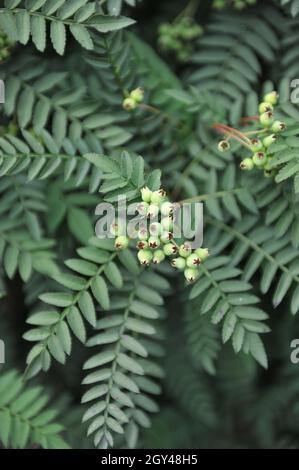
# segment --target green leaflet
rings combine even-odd
[[[299,303],[298,130],[298,110],[290,95],[291,80],[298,75],[298,29],[297,0],[260,1],[240,13],[232,9],[216,12],[213,2],[199,2],[194,17],[203,29],[202,37],[192,42],[193,54],[180,64],[161,47],[160,31],[180,13],[181,2],[174,0],[171,10],[157,3],[153,12],[149,0],[107,0],[99,3],[87,0],[4,0],[0,8],[0,47],[1,79],[6,83],[0,134],[0,254],[2,262],[0,281],[0,335],[5,341],[6,366],[13,367],[28,346],[25,379],[35,378],[32,384],[22,382],[17,373],[0,371],[0,440],[3,447],[66,447],[65,440],[74,448],[193,448],[195,442],[204,448],[292,448],[298,446],[298,371],[291,358],[297,328]],[[187,289],[182,276],[164,263],[147,269],[140,268],[133,240],[128,250],[116,252],[113,240],[95,238],[96,206],[104,201],[114,204],[123,193],[129,201],[139,200],[143,185],[157,191],[162,185],[176,202],[191,199],[204,203],[204,244],[212,251],[198,281]],[[243,118],[254,116],[263,94],[278,88],[281,98],[277,115],[287,123],[287,131],[271,149],[277,179],[265,179],[262,172],[240,173],[239,164],[245,155],[237,142],[226,155],[217,150],[219,135],[212,126],[218,122],[245,130]],[[122,103],[136,87],[144,88],[144,101],[131,112],[124,109]],[[56,409],[63,412],[58,424],[44,388],[38,385],[45,380],[52,386]],[[135,22],[124,14],[138,19],[137,34],[124,30]],[[26,342],[22,348],[19,339],[22,333]],[[249,118],[248,131],[256,126]],[[25,318],[29,328],[24,328],[21,319]],[[164,296],[171,294],[164,308]],[[77,406],[79,393],[83,404]]]
[[[39,2],[26,2],[22,0],[19,2],[11,3],[6,1],[4,7],[0,9],[0,26],[6,33],[10,39],[21,42],[23,44],[27,44],[31,36],[34,44],[39,51],[44,51],[47,41],[46,29],[48,22],[50,27],[50,36],[53,47],[58,54],[63,55],[65,50],[66,42],[66,28],[70,28],[71,33],[77,42],[85,49],[93,49],[94,45],[88,30],[96,30],[102,33],[105,33],[125,28],[135,23],[133,19],[121,16],[112,16],[96,14],[95,3],[88,0],[73,0],[65,2],[60,0],[47,0]],[[24,7],[29,9],[20,9]]]
[[[212,313],[211,319],[212,323],[217,324],[222,321],[222,340],[224,344],[231,339],[235,352],[238,353],[242,350],[251,352],[251,338],[259,334],[267,333],[269,329],[262,321],[268,318],[267,314],[261,310],[252,306],[260,301],[257,297],[245,293],[253,287],[247,282],[234,279],[241,272],[227,268],[232,261],[224,257],[216,259],[210,258],[201,269],[201,277],[193,287],[190,293],[190,299],[201,297],[200,308],[196,315],[207,315]],[[219,344],[215,342],[211,351],[208,348],[207,352],[211,357],[203,360],[203,365],[210,373],[215,373],[215,369],[212,361],[217,355]],[[265,367],[267,364],[265,353],[263,348],[264,355],[263,359],[260,354],[254,352],[253,357]],[[252,340],[257,344],[256,348],[262,349],[262,343],[259,337],[259,340]],[[227,279],[231,276],[234,280],[221,280]],[[203,322],[198,320],[199,328]]]
[[[95,302],[100,304],[102,308],[109,309],[110,298],[106,280],[102,277],[102,273],[106,275],[107,281],[114,283],[114,277],[115,275],[118,283],[121,275],[116,266],[112,261],[117,255],[113,251],[110,255],[101,249],[90,246],[85,248],[77,249],[84,256],[89,256],[89,247],[93,255],[98,252],[98,256],[95,256],[99,263],[98,265],[87,261],[83,259],[68,260],[66,263],[68,267],[81,275],[64,273],[60,273],[53,276],[56,282],[73,291],[73,293],[63,292],[46,293],[41,295],[39,299],[48,304],[62,309],[59,314],[55,309],[52,314],[51,320],[43,319],[41,311],[37,324],[34,316],[29,318],[27,322],[38,325],[46,325],[43,329],[37,328],[25,333],[24,338],[33,341],[39,341],[41,347],[37,355],[33,354],[28,356],[28,364],[27,373],[30,374],[30,368],[34,367],[35,374],[39,369],[44,368],[43,359],[43,355],[45,351],[49,350],[50,355],[60,362],[65,362],[64,354],[70,355],[71,349],[71,341],[64,342],[65,336],[63,332],[69,333],[69,327],[77,338],[84,343],[86,338],[86,333],[83,318],[93,326],[96,324]],[[48,369],[48,362],[46,366]]]
[[[43,448],[59,448],[64,449],[69,447],[60,434],[64,430],[63,426],[54,422],[57,413],[54,409],[48,408],[49,398],[40,386],[31,387],[25,386],[17,372],[13,370],[1,374],[0,383],[1,396],[0,405],[0,440],[5,447],[20,448],[25,448],[31,444],[36,443]]]
[[[149,367],[147,345],[144,341],[144,335],[152,335],[155,331],[150,323],[152,319],[158,320],[159,312],[153,307],[135,299],[137,292],[136,287],[138,283],[137,278],[133,277],[130,284],[130,297],[123,296],[121,288],[114,303],[115,314],[108,313],[97,322],[96,328],[98,332],[88,340],[87,346],[102,348],[98,352],[85,362],[84,369],[92,371],[84,378],[84,385],[93,384],[91,388],[82,396],[82,402],[93,402],[85,414],[83,420],[89,422],[88,434],[94,434],[94,444],[100,448],[113,445],[113,433],[124,433],[124,424],[131,421],[136,426],[144,426],[147,421],[146,413],[156,411],[156,406],[146,392],[157,393],[157,387],[151,377],[152,374]],[[152,285],[151,280],[141,275],[141,279],[147,289]],[[150,376],[143,382],[137,379],[145,374]],[[140,332],[140,336],[135,337],[136,330]],[[129,412],[130,408],[135,406],[136,410]],[[148,323],[144,320],[140,320],[139,317],[147,319]],[[111,376],[111,366],[114,372]],[[151,279],[155,279],[154,273]]]

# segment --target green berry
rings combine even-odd
[[[254,164],[253,159],[249,158],[245,158],[240,164],[240,167],[241,169],[246,171],[250,171],[254,168]]]
[[[219,142],[218,146],[218,150],[221,152],[225,152],[229,150],[230,148],[230,143],[228,141],[224,140],[223,140]]]
[[[253,163],[258,167],[264,166],[267,161],[267,158],[265,153],[263,152],[259,152],[255,153],[252,159]]]
[[[254,138],[252,139],[251,140],[251,149],[254,153],[263,150],[263,144],[260,139]]]
[[[153,255],[153,263],[156,264],[160,264],[163,260],[164,262],[165,256],[164,251],[160,249],[159,249],[155,251]]]
[[[209,256],[209,250],[206,248],[198,248],[200,249],[196,249],[195,252],[196,254],[203,263]]]
[[[268,103],[274,106],[277,104],[279,97],[278,93],[275,91],[269,93],[264,96],[264,102]]]
[[[279,133],[284,131],[285,129],[286,131],[286,124],[280,121],[275,121],[272,126],[272,131],[275,133]]]
[[[259,113],[262,114],[266,112],[274,110],[273,109],[273,108],[272,104],[266,102],[262,102],[259,106]]]
[[[124,232],[124,228],[123,224],[119,223],[113,222],[110,227],[110,231],[112,235],[116,236],[120,235]]]
[[[214,0],[213,5],[214,8],[219,9],[223,9],[225,6],[225,0]]]
[[[173,238],[173,234],[170,232],[165,231],[165,232],[162,233],[160,239],[163,244],[169,243]]]
[[[159,206],[155,204],[149,204],[147,214],[148,217],[154,218],[158,216],[159,212]]]
[[[271,126],[273,123],[273,112],[271,111],[269,111],[262,114],[261,114],[260,118],[260,122],[262,125],[262,126],[266,128]]]
[[[163,230],[168,231],[172,231],[173,229],[173,221],[171,217],[166,217],[161,220],[161,225],[163,229]]]
[[[148,248],[148,242],[146,241],[139,241],[136,246],[139,250],[149,249]]]
[[[125,98],[122,105],[125,110],[128,111],[134,110],[137,106],[136,101],[131,98]]]
[[[137,255],[137,256],[139,260],[141,265],[148,266],[150,266],[149,265],[153,258],[153,253],[149,250],[140,250]]]
[[[264,137],[263,144],[265,148],[267,148],[271,146],[272,144],[276,142],[277,138],[278,137],[274,134],[273,134],[269,136],[268,135],[265,139]]]
[[[160,36],[159,41],[160,46],[164,49],[167,50],[172,48],[172,44],[173,40],[172,36],[168,34],[164,34]]]
[[[176,254],[178,250],[177,249],[176,245],[175,245],[172,243],[167,243],[163,248],[164,254],[167,256],[171,256]]]
[[[193,26],[188,26],[183,29],[180,36],[181,36],[181,38],[186,40],[190,40],[194,39],[198,37],[202,34],[202,29],[199,25],[195,25]]]
[[[154,204],[159,205],[163,203],[165,201],[166,193],[163,189],[159,189],[161,190],[155,191],[153,192],[151,196],[151,203]]]
[[[159,27],[159,33],[162,34],[167,34],[171,31],[172,25],[168,23],[162,23]]]
[[[186,266],[186,260],[183,258],[181,257],[177,257],[179,258],[175,258],[171,261],[171,265],[175,268],[179,270],[184,270]]]
[[[264,176],[267,178],[272,178],[275,174],[275,170],[271,169],[273,170],[269,169],[265,169],[264,172]]]
[[[137,88],[131,91],[130,96],[136,103],[141,103],[143,101],[144,97],[144,92],[142,88],[140,87]]]
[[[139,230],[138,235],[139,240],[143,241],[147,241],[149,237],[149,234],[147,229],[143,228]]]
[[[239,10],[239,11],[243,10],[246,6],[246,3],[244,1],[240,0],[235,0],[235,9]]]
[[[151,224],[150,225],[149,229],[151,236],[155,236],[158,237],[163,231],[162,225],[160,223],[156,222]]]
[[[126,249],[129,245],[129,238],[125,236],[118,236],[115,240],[115,248],[118,250]]]
[[[137,205],[137,210],[140,215],[145,216],[146,216],[148,212],[149,204],[146,202],[143,201]]]
[[[189,268],[192,268],[197,267],[201,264],[201,260],[197,254],[196,253],[192,253],[194,254],[189,255],[187,259],[186,258],[186,263]]]
[[[159,238],[157,237],[155,237],[151,236],[148,240],[149,247],[152,249],[155,249],[159,247],[161,243]]]
[[[151,199],[152,192],[147,186],[141,189],[141,197],[144,202],[150,203]]]
[[[173,212],[174,208],[174,204],[169,202],[163,202],[161,206],[161,212],[162,216],[170,216]]]
[[[171,45],[171,49],[175,51],[180,51],[183,45],[180,39],[178,38],[172,37]]]
[[[179,247],[179,255],[182,257],[187,258],[192,252],[191,246],[187,243],[185,243]]]
[[[186,270],[185,268],[184,275],[185,277],[188,282],[191,283],[198,279],[199,277],[199,271],[197,269],[191,268],[187,268]]]

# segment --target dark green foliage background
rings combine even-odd
[[[85,437],[88,424],[80,422],[87,407],[79,402],[87,389],[81,383],[88,371],[82,371],[83,365],[95,352],[77,339],[85,328],[87,339],[95,334],[95,323],[82,312],[79,323],[72,328],[67,314],[62,336],[72,343],[71,355],[55,343],[46,354],[54,358],[48,372],[40,372],[40,354],[30,358],[26,382],[19,382],[30,346],[42,338],[28,337],[28,317],[46,308],[38,297],[47,292],[74,292],[58,274],[65,260],[85,257],[76,249],[92,245],[104,259],[94,263],[106,274],[93,300],[98,321],[120,313],[119,302],[135,292],[146,313],[139,314],[145,328],[136,335],[149,354],[148,360],[129,350],[128,357],[135,360],[119,368],[143,391],[138,401],[131,389],[125,393],[134,404],[135,415],[122,404],[108,427],[113,433],[115,447],[166,448],[299,448],[299,365],[290,363],[291,341],[298,337],[299,257],[299,174],[298,105],[289,103],[290,80],[298,77],[299,1],[262,1],[239,12],[230,7],[215,12],[211,1],[199,0],[194,20],[203,27],[203,35],[192,42],[193,52],[187,61],[178,61],[175,54],[160,50],[157,30],[161,23],[172,22],[188,3],[183,0],[142,0],[133,8],[130,1],[122,3],[122,14],[137,21],[125,31],[110,32],[92,31],[93,50],[87,51],[68,33],[63,58],[53,50],[49,39],[44,51],[38,51],[31,41],[10,47],[10,57],[1,63],[0,77],[7,83],[7,95],[1,118],[0,232],[3,239],[1,278],[3,295],[0,311],[0,336],[6,344],[6,364],[0,371],[0,388],[5,373],[17,369],[19,376],[12,376],[10,403],[24,390],[40,385],[50,398],[44,409],[56,409],[59,426],[42,430],[43,439],[31,433],[31,417],[7,419],[7,403],[0,402],[0,436],[3,447],[95,448],[92,437]],[[177,200],[205,194],[205,244],[213,253],[204,274],[192,289],[184,284],[183,276],[163,265],[150,274],[140,271],[129,251],[124,259],[113,258],[114,265],[107,270],[106,254],[113,256],[113,248],[88,241],[93,234],[95,205],[103,199],[115,202],[116,196],[125,190],[133,201],[139,198],[139,189],[147,184],[158,190],[161,175],[162,186]],[[235,146],[229,154],[218,153],[218,137],[210,127],[218,121],[238,127],[241,117],[257,114],[257,106],[265,91],[273,89],[280,91],[279,116],[286,121],[290,130],[282,148],[277,149],[278,158],[291,157],[292,168],[281,166],[281,183],[265,179],[262,174],[244,175],[238,168],[245,151]],[[236,355],[238,337],[229,335],[244,319],[234,317],[234,303],[229,304],[219,324],[214,319],[220,308],[215,293],[215,284],[221,298],[228,299],[228,292],[243,298],[244,310],[259,308],[257,322],[244,327],[249,346]],[[139,85],[145,89],[145,102],[161,111],[152,116],[148,110],[124,111],[121,104],[127,93]],[[54,167],[45,162],[39,174],[35,166],[36,156],[48,155]],[[144,330],[158,323],[156,334],[149,340]],[[17,142],[9,139],[8,135],[17,137],[29,147],[19,151]],[[112,444],[101,434],[95,445],[106,447]],[[43,79],[54,72],[53,83],[43,88]],[[226,292],[221,281],[230,281],[236,285]],[[144,380],[138,376],[139,361],[146,371]],[[66,306],[53,303],[61,315]],[[19,257],[9,245],[20,246]],[[28,253],[22,265],[20,258],[22,252]],[[27,413],[25,399],[21,413]]]

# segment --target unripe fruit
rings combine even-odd
[[[198,267],[201,263],[201,261],[197,254],[193,253],[194,254],[189,255],[186,261],[188,267],[191,268]]]
[[[259,113],[262,114],[268,111],[272,111],[273,109],[273,108],[272,104],[266,102],[262,102],[259,106]]]
[[[209,249],[205,248],[198,248],[200,249],[196,249],[195,252],[196,254],[202,262],[203,262],[208,258],[210,253],[209,254]]]
[[[113,222],[110,227],[110,231],[112,235],[117,236],[124,232],[124,226],[120,223]]]
[[[271,126],[273,123],[273,112],[271,111],[270,111],[263,113],[260,117],[260,122],[262,125],[262,126],[266,128]]]
[[[184,270],[186,266],[186,259],[181,257],[177,257],[179,258],[175,258],[171,261],[171,265],[175,268],[179,270]]]
[[[139,230],[138,235],[139,240],[144,241],[148,240],[149,235],[149,231],[148,233],[147,229],[143,228]]]
[[[174,204],[169,202],[163,202],[161,206],[161,212],[162,216],[168,216],[172,214],[174,209]]]
[[[280,121],[275,121],[272,127],[272,131],[276,133],[279,133],[285,130],[286,130],[286,124]]]
[[[185,243],[179,247],[179,255],[182,257],[187,258],[192,252],[191,246],[187,243]]]
[[[173,26],[168,23],[162,23],[159,27],[159,34],[167,34],[171,31],[172,27]]]
[[[129,238],[125,236],[118,236],[115,240],[115,247],[117,250],[121,250],[127,248],[129,245]]]
[[[274,143],[276,142],[277,138],[278,137],[274,134],[271,135],[266,137],[263,141],[264,147],[268,148],[269,147]]]
[[[150,203],[151,199],[152,192],[147,186],[141,189],[141,197],[144,202]]]
[[[161,234],[163,230],[162,226],[159,222],[155,222],[155,223],[150,224],[149,231],[151,236],[155,236],[157,237]]]
[[[149,207],[149,205],[148,203],[143,201],[144,202],[139,203],[137,206],[137,210],[140,215],[145,216],[147,215]]]
[[[267,160],[266,154],[263,152],[258,152],[253,156],[252,160],[255,166],[256,165],[258,167],[264,166]]]
[[[151,196],[151,203],[159,205],[164,202],[166,196],[166,192],[162,189],[153,192]]]
[[[267,162],[264,166],[264,170],[272,170],[271,162],[270,161],[272,157],[273,159],[272,155],[271,157],[267,159]]]
[[[130,96],[135,102],[140,103],[143,101],[144,97],[144,90],[140,87],[137,88],[131,91]]]
[[[176,254],[178,250],[176,246],[172,243],[167,243],[169,244],[164,245],[163,250],[165,255],[167,256],[171,256]]]
[[[173,221],[171,217],[165,217],[161,220],[161,224],[162,228],[166,231],[172,231],[173,229]]]
[[[254,153],[263,150],[263,144],[260,139],[254,138],[252,139],[251,140],[251,149]]]
[[[137,255],[139,260],[141,264],[145,266],[149,266],[149,265],[153,258],[153,255],[151,251],[149,250],[140,250]]]
[[[131,98],[125,98],[122,105],[125,110],[128,111],[134,110],[137,106],[137,104],[135,100]]]
[[[196,269],[192,268],[188,268],[184,271],[184,275],[186,279],[189,283],[191,283],[198,279],[199,275],[199,271]]]
[[[275,91],[269,93],[264,96],[264,102],[268,103],[274,106],[278,103],[279,94]]]
[[[154,204],[150,204],[148,207],[147,216],[153,218],[158,216],[159,212],[159,206]]]
[[[148,241],[149,246],[151,249],[155,249],[159,247],[161,243],[158,237],[153,237],[153,236],[149,238]]]
[[[140,250],[147,249],[148,247],[148,242],[146,241],[138,241],[136,247]]]
[[[240,164],[240,168],[243,170],[250,171],[254,168],[254,164],[252,159],[250,158],[245,158]]]
[[[173,238],[173,234],[170,232],[164,231],[166,232],[163,232],[160,238],[161,242],[165,244],[170,242]]]
[[[264,176],[267,178],[272,178],[275,174],[275,170],[265,169],[264,172]]]
[[[173,37],[171,35],[167,34],[163,34],[159,39],[159,43],[161,46],[162,47],[167,50],[167,49],[172,48],[173,44]]]
[[[235,9],[240,11],[244,9],[246,6],[246,5],[245,1],[239,0],[235,0],[234,5]]]
[[[153,259],[153,263],[156,264],[160,264],[165,259],[165,255],[163,251],[164,250],[159,249],[154,252]]]
[[[223,140],[221,141],[220,141],[218,145],[218,149],[220,152],[224,152],[229,150],[230,149],[230,145],[228,141],[224,140]]]

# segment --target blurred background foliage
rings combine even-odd
[[[289,80],[298,76],[299,0],[228,1],[141,0],[137,3],[128,0],[122,4],[122,13],[136,20],[136,24],[120,38],[124,45],[133,51],[133,59],[128,54],[124,60],[131,64],[124,76],[129,88],[143,86],[151,104],[170,114],[173,120],[170,124],[159,116],[155,122],[149,119],[143,129],[133,115],[129,119],[120,106],[123,97],[121,77],[110,89],[108,72],[96,74],[98,57],[105,61],[117,37],[95,35],[96,50],[89,52],[83,51],[71,37],[66,46],[66,58],[60,59],[49,44],[43,56],[30,45],[30,67],[36,67],[36,74],[22,77],[31,84],[42,74],[50,69],[59,71],[63,68],[72,72],[59,81],[60,91],[75,89],[78,97],[87,84],[88,98],[102,109],[109,105],[116,117],[110,136],[102,135],[104,150],[108,153],[117,147],[115,136],[119,139],[119,146],[125,146],[141,154],[149,165],[161,168],[165,183],[175,194],[189,197],[203,193],[213,175],[221,180],[224,170],[238,157],[218,155],[217,138],[210,130],[211,123],[220,120],[236,124],[242,116],[252,115],[263,92],[272,88],[279,89],[282,97],[281,115],[296,122],[299,115],[297,106],[288,102]],[[211,324],[209,315],[200,315],[202,296],[190,301],[181,280],[162,268],[160,272],[168,279],[171,292],[166,298],[166,315],[162,314],[163,331],[166,339],[156,351],[157,361],[164,371],[160,382],[162,393],[156,397],[160,410],[151,417],[151,426],[141,431],[137,446],[143,448],[299,448],[299,366],[290,362],[290,342],[299,335],[298,317],[291,315],[289,294],[275,310],[272,304],[274,287],[261,296],[261,308],[268,313],[271,332],[264,340],[270,365],[266,371],[250,356],[243,353],[235,354],[230,344],[221,346],[221,332]],[[48,186],[35,186],[30,198],[32,211],[41,215],[44,235],[57,241],[55,252],[59,260],[69,258],[91,233],[92,221],[87,223],[82,212],[92,213],[98,197],[88,193],[88,178],[78,184],[78,180],[64,184],[61,177],[55,177]],[[63,441],[73,448],[93,448],[92,440],[86,437],[86,425],[81,425],[82,367],[90,353],[79,341],[74,341],[72,357],[64,366],[54,362],[49,372],[32,379],[29,385],[42,384],[59,413],[57,420],[64,426]],[[55,282],[37,269],[25,284],[18,274],[11,280],[1,267],[6,296],[1,300],[0,319],[0,337],[6,341],[6,369],[24,370],[25,357],[29,349],[22,336],[27,329],[26,320],[40,293],[58,288]],[[2,73],[18,75],[25,47],[7,41],[3,35],[0,57],[3,61]],[[31,117],[16,114],[7,108],[5,116],[1,116],[1,133],[15,134],[20,119],[32,133]],[[227,248],[224,231],[216,234],[208,233],[206,238],[215,241],[215,252],[232,253]],[[56,122],[52,115],[47,129],[58,138],[63,129],[63,119]],[[292,211],[294,226],[299,214],[297,199],[288,202],[283,211]],[[89,127],[83,110],[78,116],[83,130],[91,137],[94,126]],[[260,270],[252,274],[253,294],[259,294]],[[299,233],[294,229],[293,245],[298,252]],[[270,211],[276,200],[268,187]],[[129,445],[120,438],[114,446],[121,447]],[[24,182],[20,173],[15,180],[21,188]],[[119,8],[120,2],[111,2],[109,9]],[[63,444],[59,441],[48,444],[55,448]],[[15,188],[0,187],[6,194]],[[285,194],[281,189],[278,197],[286,201]],[[54,249],[50,246],[45,246],[41,254]],[[82,236],[79,225],[84,226],[87,234]],[[6,68],[6,59],[10,55],[12,60]],[[226,214],[227,207],[216,207]],[[266,216],[262,211],[257,224]],[[208,157],[200,161],[198,154]],[[72,104],[72,97],[65,103]],[[22,203],[27,195],[21,195]]]

